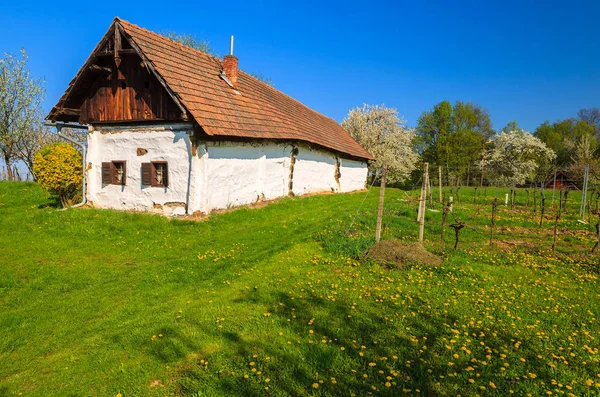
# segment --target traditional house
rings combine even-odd
[[[109,29],[47,117],[52,122],[77,123],[88,126],[87,187],[88,200],[97,207],[154,211],[175,215],[227,208],[288,195],[299,195],[316,192],[345,192],[364,189],[367,176],[367,163],[372,157],[336,122],[308,108],[297,101],[238,69],[238,59],[233,54],[233,39],[230,53],[221,60],[119,19],[115,18]]]

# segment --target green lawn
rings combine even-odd
[[[569,210],[560,221],[557,251],[551,253],[553,212],[549,207],[543,227],[539,228],[539,213],[525,207],[525,192],[519,192],[517,209],[499,206],[495,247],[489,247],[491,200],[509,191],[498,189],[480,190],[476,199],[472,188],[462,188],[454,213],[470,227],[462,230],[458,250],[453,250],[454,230],[446,230],[446,244],[440,243],[440,212],[427,211],[426,248],[444,257],[444,265],[433,268],[418,266],[394,271],[360,259],[360,251],[371,245],[379,190],[375,188],[367,198],[349,233],[345,234],[365,194],[326,195],[282,200],[262,208],[238,210],[212,216],[206,221],[169,220],[158,216],[92,209],[57,211],[36,184],[0,182],[0,396],[107,396],[322,395],[508,395],[560,395],[593,396],[600,395],[599,254],[588,254],[596,239],[588,226],[577,222],[578,196],[569,195]],[[386,198],[384,237],[415,241],[417,237],[415,194],[389,188]]]

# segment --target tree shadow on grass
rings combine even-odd
[[[548,357],[541,360],[538,355],[547,353],[535,333],[518,335],[519,346],[515,346],[517,340],[507,327],[496,327],[491,323],[469,325],[464,316],[452,313],[438,314],[415,310],[414,315],[407,315],[407,310],[398,310],[397,301],[363,302],[353,310],[351,301],[325,299],[317,293],[306,293],[301,300],[294,294],[263,295],[250,291],[236,302],[250,306],[258,304],[265,306],[271,315],[251,322],[257,329],[234,329],[225,331],[199,324],[199,331],[222,342],[223,350],[204,355],[211,363],[209,369],[197,362],[182,367],[178,375],[178,390],[182,395],[211,394],[256,396],[263,395],[365,395],[376,392],[381,395],[394,396],[409,390],[430,396],[445,394],[475,395],[482,392],[482,386],[506,396],[509,392],[543,394],[540,384],[541,379],[549,385],[558,373],[546,364]],[[427,307],[430,303],[413,296],[411,304],[415,307]],[[527,376],[531,372],[536,373],[536,381]],[[168,349],[168,357],[172,358],[174,353]],[[187,347],[194,348],[193,340]]]
[[[320,395],[364,395],[373,392],[373,386],[383,395],[396,395],[404,389],[418,389],[425,395],[435,395],[434,380],[427,371],[446,374],[447,368],[436,359],[436,350],[421,350],[412,337],[398,334],[391,315],[396,308],[392,303],[382,303],[381,311],[371,305],[364,305],[370,310],[359,315],[352,310],[350,302],[332,301],[311,293],[303,300],[281,292],[276,298],[270,297],[261,300],[260,295],[250,292],[238,302],[251,305],[264,303],[271,315],[265,320],[275,323],[272,336],[262,335],[262,339],[245,337],[235,332],[222,332],[206,329],[201,330],[221,338],[228,347],[228,354],[209,359],[218,367],[228,368],[224,372],[207,374],[201,365],[189,366],[180,373],[180,392],[185,395],[214,390],[230,395],[304,395],[314,393]],[[423,315],[419,317],[401,320],[401,325],[410,328],[411,335],[427,335],[427,345],[434,346],[440,336],[450,337],[450,332],[443,323],[455,320],[451,318],[436,318]],[[255,362],[263,377],[252,372],[248,362]],[[281,337],[275,332],[284,328],[285,334]],[[244,374],[251,375],[246,380]],[[389,380],[390,388],[385,385]]]

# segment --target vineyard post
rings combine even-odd
[[[440,165],[438,168],[439,190],[439,200],[440,204],[443,204],[443,199],[442,182],[443,184],[442,177],[442,168]]]
[[[552,199],[551,205],[553,209],[554,207],[554,203],[555,193],[556,185],[557,171],[555,170],[553,181]]]
[[[382,172],[380,190],[380,195],[379,202],[377,219],[376,228],[376,242],[380,242],[383,212],[384,204],[385,190],[387,171],[387,167],[384,166]]]
[[[498,205],[498,200],[496,196],[492,204],[491,227],[490,242],[490,246],[493,245],[493,237],[494,229],[496,224],[495,221],[496,209]]]
[[[541,212],[540,217],[540,221],[539,226],[542,227],[545,209],[545,194],[543,190],[543,188],[540,194],[540,210]]]
[[[560,207],[555,218],[555,222],[553,234],[553,238],[552,251],[555,251],[556,244],[557,238],[557,230],[558,222],[560,218],[561,214]],[[561,193],[561,197],[560,197],[562,200],[562,190]]]
[[[428,163],[425,162],[424,164],[423,183],[421,191],[421,198],[419,208],[419,243],[423,244],[424,231],[425,209],[425,204],[428,182]]]

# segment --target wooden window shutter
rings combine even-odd
[[[168,187],[169,182],[168,175],[168,163],[164,163],[164,168],[163,181],[163,185],[164,187]]]
[[[142,185],[151,185],[153,184],[152,171],[152,164],[150,163],[142,163],[141,167],[142,181]]]
[[[104,162],[103,161],[101,170],[102,178],[102,184],[111,184],[112,182],[112,163],[110,162]]]
[[[122,167],[122,173],[123,171],[122,178],[122,185],[126,185],[127,176],[127,172],[126,165],[127,165],[126,161],[124,161]]]

